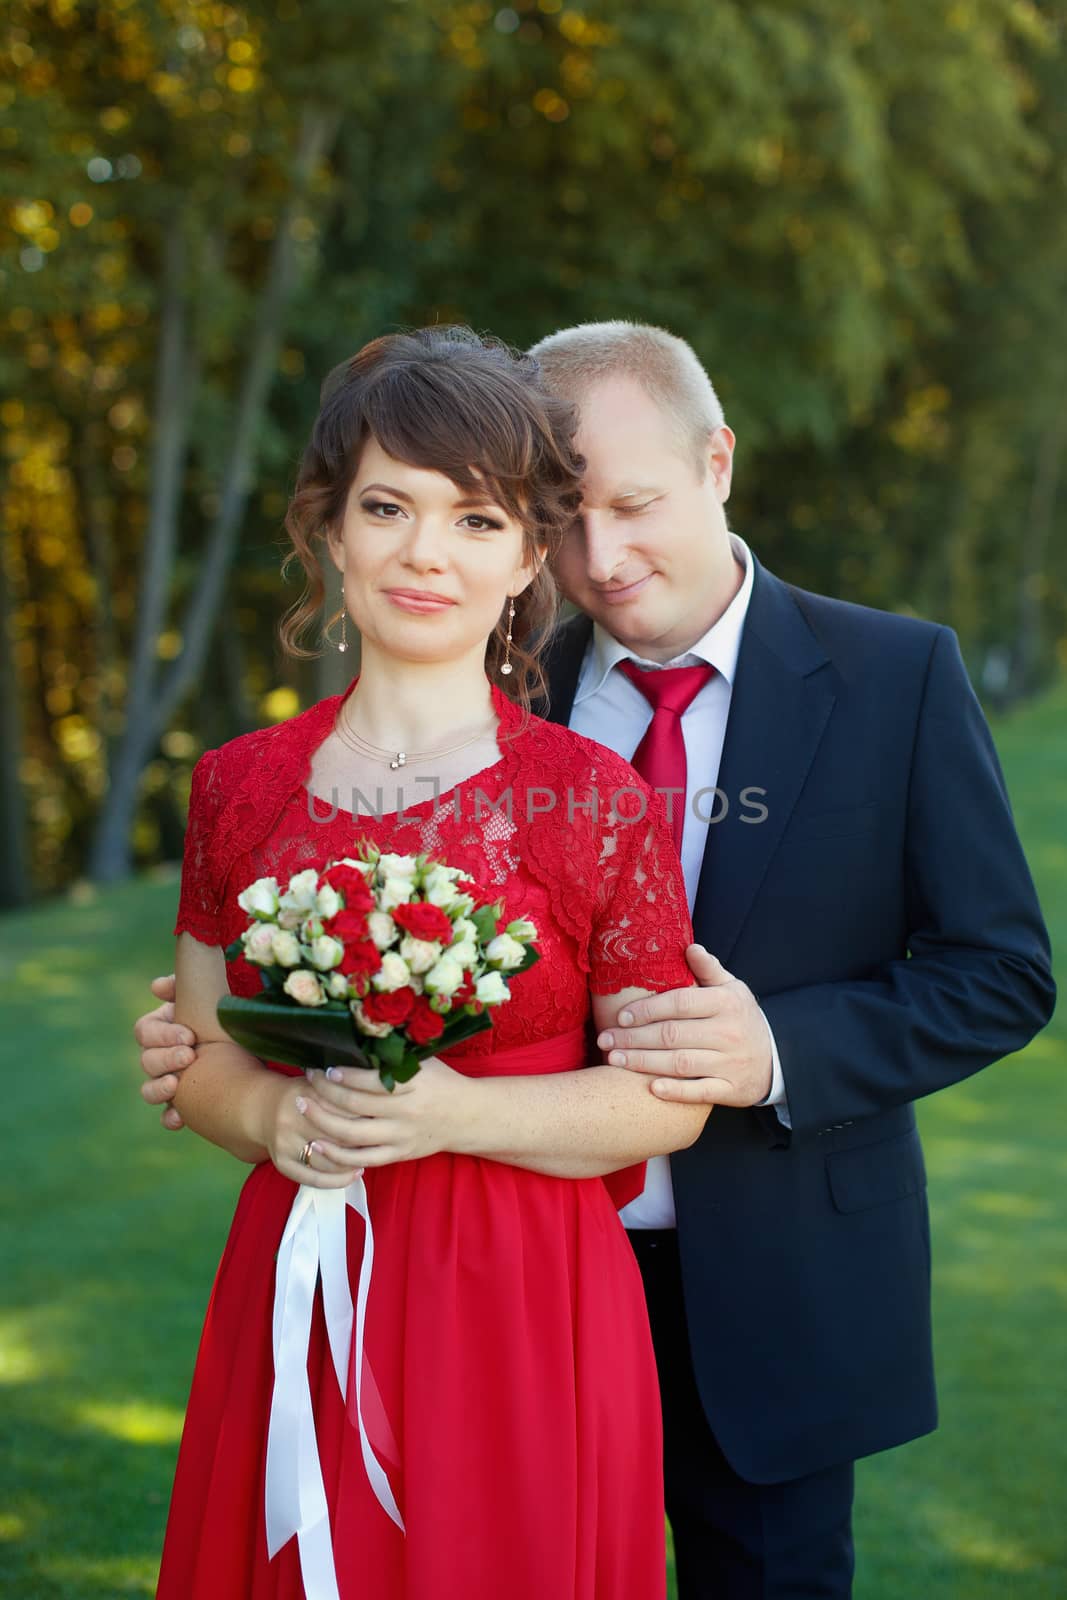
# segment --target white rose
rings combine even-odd
[[[312,942],[310,948],[310,959],[313,966],[320,971],[328,971],[337,966],[344,956],[344,947],[342,942],[328,935],[321,935]]]
[[[457,962],[466,969],[472,968],[478,958],[478,952],[476,942],[469,940],[463,940],[450,946],[447,953],[449,957]]]
[[[372,980],[373,987],[380,992],[392,992],[406,986],[409,982],[411,975],[408,965],[397,952],[388,952],[382,956],[381,967]]]
[[[394,875],[385,879],[377,895],[378,909],[384,912],[393,911],[397,906],[410,902],[415,891],[415,886],[413,880]]]
[[[256,881],[245,889],[238,897],[238,906],[249,914],[258,917],[272,917],[278,912],[279,902],[278,885],[275,877],[268,877]]]
[[[324,884],[315,897],[314,910],[319,918],[328,919],[334,916],[341,908],[341,895],[331,884]]]
[[[323,936],[324,930],[321,919],[312,914],[305,918],[300,926],[299,933],[302,940],[308,946],[312,945],[315,940]]]
[[[380,1022],[374,1022],[367,1018],[361,1002],[357,999],[353,999],[350,1003],[350,1008],[357,1027],[362,1033],[370,1037],[383,1038],[393,1031],[391,1024]]]
[[[485,974],[475,981],[475,998],[480,1002],[486,1005],[493,1005],[507,1001],[511,998],[507,985],[500,971],[494,971]]]
[[[287,906],[283,904],[278,913],[277,920],[278,926],[287,931],[295,931],[300,927],[304,914],[298,909],[292,906]]]
[[[525,947],[506,933],[495,936],[486,947],[486,961],[504,971],[513,970],[522,964],[526,957]]]
[[[300,943],[293,932],[280,929],[274,929],[272,939],[273,957],[276,964],[285,967],[297,967],[301,960],[302,952]]]
[[[405,935],[399,947],[399,954],[407,964],[412,974],[425,974],[434,966],[441,954],[441,945],[436,942],[419,940],[410,935]]]
[[[318,1006],[327,1003],[321,982],[315,974],[304,970],[290,972],[284,983],[283,989],[303,1006]]]
[[[367,919],[367,927],[370,938],[379,950],[385,950],[395,942],[398,934],[397,925],[387,913],[379,911],[370,912]]]
[[[464,875],[461,869],[437,862],[427,865],[424,875],[424,884],[432,880],[455,882]]]
[[[325,979],[326,990],[332,999],[347,999],[349,994],[349,981],[346,975],[336,971],[330,971]]]
[[[458,869],[436,866],[425,875],[422,886],[424,896],[428,902],[442,909],[449,909],[460,896],[455,886],[455,879],[459,876]]]
[[[452,946],[460,943],[477,941],[477,930],[474,923],[466,917],[461,917],[453,923]]]
[[[275,930],[272,924],[256,922],[242,936],[245,958],[251,963],[265,966],[274,964],[273,941]]]
[[[445,998],[451,996],[464,980],[465,974],[461,965],[449,953],[445,953],[426,974],[424,979],[426,991],[431,994]]]
[[[508,924],[505,930],[506,934],[523,943],[529,943],[537,937],[537,928],[529,919],[519,918]]]
[[[379,857],[378,865],[383,879],[398,878],[414,880],[418,867],[417,858],[410,855],[384,854]]]
[[[292,876],[287,889],[280,899],[283,905],[289,904],[306,913],[312,908],[317,891],[319,875],[316,868],[308,868]]]

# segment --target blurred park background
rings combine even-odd
[[[407,324],[462,319],[523,346],[558,325],[613,316],[660,322],[689,339],[711,372],[740,445],[730,520],[778,575],[807,587],[951,623],[995,723],[1022,829],[1059,948],[1067,936],[1067,509],[1067,0],[665,0],[432,4],[422,0],[282,0],[253,6],[188,0],[7,0],[0,18],[0,839],[0,951],[15,1062],[41,1059],[40,1011],[49,1007],[49,1072],[15,1073],[0,1389],[8,1467],[0,1469],[0,1582],[20,1600],[150,1593],[195,1339],[237,1178],[217,1153],[159,1134],[136,1100],[129,1028],[153,972],[167,969],[189,776],[200,750],[297,710],[345,681],[336,651],[300,664],[279,655],[274,628],[298,590],[279,577],[285,502],[325,372],[374,334]],[[1046,1596],[1067,1592],[1060,1488],[1067,1286],[1055,1197],[1065,1175],[1067,1031],[1058,1024],[1020,1058],[924,1106],[937,1240],[938,1347],[947,1418],[941,1435],[866,1467],[860,1482],[861,1595]]]

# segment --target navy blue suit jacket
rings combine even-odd
[[[936,1426],[930,1319],[930,1253],[924,1165],[912,1102],[1022,1047],[1049,1020],[1054,1000],[1048,940],[992,742],[951,629],[799,591],[757,565],[718,777],[720,821],[711,826],[694,911],[695,936],[754,991],[774,1030],[784,1070],[792,1133],[770,1111],[715,1108],[698,1143],[671,1158],[688,1325],[698,1386],[712,1428],[733,1468],[753,1482],[778,1482],[899,1444]],[[567,721],[592,624],[578,616],[559,629],[549,660],[550,716]]]

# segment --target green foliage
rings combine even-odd
[[[308,108],[336,119],[294,229],[294,275],[268,401],[256,423],[250,497],[201,696],[191,696],[144,772],[134,854],[144,863],[180,847],[182,796],[197,749],[322,693],[313,672],[278,658],[272,629],[291,598],[278,577],[281,516],[324,373],[367,338],[395,325],[461,318],[525,345],[557,325],[618,315],[664,323],[687,337],[710,368],[740,442],[732,518],[766,561],[791,580],[868,603],[933,615],[958,627],[980,683],[1011,698],[1046,681],[1067,649],[1067,542],[1059,537],[1066,411],[1067,139],[1063,3],[1025,0],[651,0],[640,7],[520,0],[512,7],[422,0],[281,0],[267,8],[193,0],[10,0],[0,34],[0,103],[18,107],[0,132],[0,417],[7,431],[1,497],[37,886],[51,888],[84,870],[91,828],[105,795],[129,696],[129,665],[150,500],[152,448],[169,419],[155,414],[167,240],[183,239],[189,377],[195,385],[179,506],[180,539],[158,659],[181,658],[183,612],[203,568],[280,221],[291,198],[293,155]]]

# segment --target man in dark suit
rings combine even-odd
[[[681,1600],[840,1596],[851,1593],[853,1461],[930,1431],[936,1422],[930,1331],[930,1258],[923,1161],[912,1102],[1020,1048],[1050,1017],[1054,996],[1046,935],[988,731],[949,629],[804,593],[772,577],[725,524],[734,443],[709,380],[689,347],[661,331],[613,322],[565,330],[535,348],[550,384],[579,403],[586,469],[582,513],[556,567],[561,588],[582,611],[558,631],[550,658],[550,716],[615,748],[669,794],[699,942],[689,957],[700,987],[639,1001],[600,1042],[612,1061],[650,1075],[653,1092],[716,1106],[696,1146],[650,1164],[646,1192],[623,1213],[644,1276],[663,1392],[667,1507],[674,1534]],[[182,1065],[163,1008],[137,1024],[150,1076]],[[146,1099],[165,1100],[170,1078],[146,1084]]]

